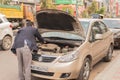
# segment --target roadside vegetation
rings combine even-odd
[[[0,0],[0,4],[8,4],[13,0]]]
[[[41,0],[40,5],[42,10],[43,9],[55,9],[57,7],[53,4],[52,0]]]
[[[103,16],[105,12],[105,8],[104,7],[98,8],[97,3],[96,1],[93,1],[92,4],[85,9],[82,14],[82,17],[86,17],[86,18],[91,16],[91,15],[95,13],[99,14],[103,14]]]

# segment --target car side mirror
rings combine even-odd
[[[95,36],[95,40],[102,40],[103,39],[102,34],[96,34]]]

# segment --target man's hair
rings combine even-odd
[[[26,26],[32,26],[33,24],[30,20],[26,20]]]

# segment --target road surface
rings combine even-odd
[[[0,80],[18,80],[18,71],[17,60],[16,56],[9,51],[0,51]],[[110,62],[106,63],[108,62],[104,62],[100,61],[100,62],[96,64],[91,72],[91,74],[89,80],[93,80],[96,75],[97,77],[97,74],[104,70],[104,68],[108,66],[109,63],[110,65]],[[113,57],[114,60],[118,54],[119,55],[120,55],[119,52],[120,54],[120,50],[114,50]],[[44,79],[43,79],[32,77],[32,80],[46,80]]]

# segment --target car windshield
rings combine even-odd
[[[104,20],[105,23],[108,27],[118,29],[120,28],[120,20]]]
[[[81,20],[80,22],[86,34],[87,34],[88,28],[90,23],[88,22],[90,21],[83,21]]]
[[[48,38],[57,38],[62,39],[75,40],[84,40],[84,38],[78,35],[70,33],[62,32],[47,32],[40,34],[43,36],[41,37]]]

